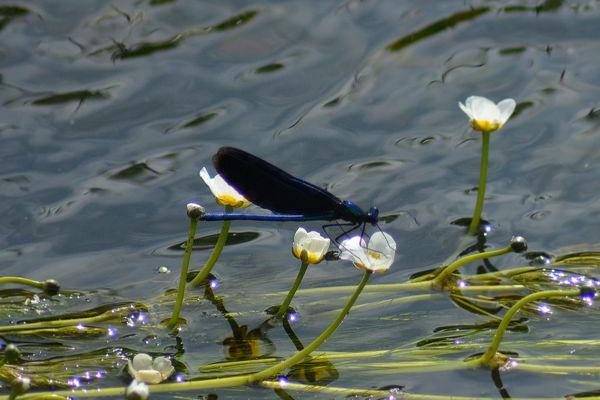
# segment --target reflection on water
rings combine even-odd
[[[293,325],[270,321],[264,309],[276,302],[271,294],[286,291],[298,268],[288,249],[297,225],[234,222],[218,266],[220,287],[189,292],[183,314],[187,323],[179,337],[169,336],[159,324],[172,301],[186,228],[185,203],[215,204],[197,174],[221,145],[233,145],[264,156],[276,165],[362,207],[379,206],[385,230],[396,236],[400,255],[391,272],[374,283],[396,283],[435,269],[455,248],[464,230],[459,221],[469,217],[476,194],[480,137],[469,130],[456,103],[470,95],[517,99],[516,113],[504,129],[492,136],[488,192],[484,217],[492,229],[473,247],[480,250],[501,246],[515,233],[527,237],[532,250],[524,257],[514,256],[466,267],[480,275],[521,265],[532,268],[509,278],[523,286],[522,292],[473,294],[468,287],[431,302],[393,302],[403,294],[367,294],[363,302],[385,301],[384,306],[355,311],[323,348],[333,356],[313,358],[287,372],[290,381],[357,387],[384,387],[401,383],[414,393],[446,394],[450,386],[456,395],[539,397],[590,393],[585,377],[530,375],[520,372],[456,371],[400,376],[380,363],[423,357],[418,351],[437,349],[436,358],[457,360],[479,352],[505,310],[525,291],[566,288],[598,277],[596,248],[600,213],[597,142],[600,79],[597,72],[600,29],[600,6],[597,1],[368,1],[314,2],[268,1],[247,4],[161,0],[108,2],[98,0],[49,2],[13,0],[0,5],[0,233],[0,262],[3,274],[55,280],[78,291],[54,296],[8,285],[0,288],[2,326],[25,320],[94,318],[115,310],[124,320],[3,333],[3,340],[21,344],[24,364],[5,368],[7,380],[23,368],[56,378],[55,385],[123,385],[117,374],[132,354],[140,351],[177,357],[187,378],[193,378],[200,367],[229,360],[272,362],[309,343],[330,322],[323,316],[340,306],[342,296],[300,297],[294,302],[303,319]],[[595,341],[594,310],[576,300],[548,302],[552,315],[533,305],[511,324],[510,350],[523,357],[575,352],[563,362],[584,363],[581,347],[542,349],[534,346],[549,337]],[[332,258],[309,269],[303,288],[355,285],[356,271]],[[194,265],[202,265],[216,241],[219,224],[203,224],[195,242]],[[344,351],[397,350],[371,358],[372,368],[340,358]],[[222,390],[222,399],[273,396],[262,391]],[[148,307],[145,324],[120,309],[122,304]],[[36,360],[53,360],[66,366],[59,373]],[[597,358],[595,346],[587,345],[585,355]],[[506,281],[480,278],[499,287]],[[174,273],[157,274],[163,264]],[[34,382],[47,387],[48,379]]]

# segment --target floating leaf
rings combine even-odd
[[[261,235],[257,232],[247,231],[245,232],[229,232],[226,240],[225,245],[233,245],[245,243],[254,240]],[[215,234],[213,235],[208,235],[197,238],[194,239],[193,250],[201,250],[210,249],[215,246],[219,236],[219,234]],[[168,249],[171,250],[184,251],[186,242],[182,242],[169,247]]]

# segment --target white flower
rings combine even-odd
[[[352,261],[357,268],[367,271],[383,273],[389,269],[394,260],[396,248],[396,242],[389,234],[381,232],[376,232],[371,236],[367,245],[361,236],[354,236],[343,241],[340,246],[342,250],[339,258]]]
[[[313,231],[307,232],[304,228],[300,227],[297,230],[294,236],[293,248],[292,248],[294,256],[310,264],[316,264],[322,261],[330,245],[330,239],[322,237],[318,232]],[[304,252],[306,256],[302,256]]]
[[[128,360],[128,370],[130,375],[136,380],[144,383],[155,384],[159,383],[167,379],[174,372],[174,368],[168,358],[160,356],[153,360],[150,355],[143,353],[138,353],[133,359],[133,361]]]
[[[126,398],[129,400],[147,400],[149,397],[149,387],[144,382],[140,382],[134,379],[126,389]]]
[[[239,193],[218,174],[213,178],[210,177],[207,170],[203,167],[199,173],[200,176],[208,186],[215,198],[218,204],[225,206],[230,206],[238,208],[247,208],[251,203]]]
[[[496,104],[492,101],[484,97],[476,96],[471,96],[466,99],[464,106],[460,101],[458,106],[468,115],[473,129],[483,132],[492,132],[502,127],[507,121],[514,111],[516,104],[515,100],[510,98],[505,99]]]

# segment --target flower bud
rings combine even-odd
[[[55,295],[59,293],[60,287],[57,281],[53,279],[49,279],[44,282],[43,289],[45,293],[51,296]]]
[[[201,216],[205,214],[205,209],[201,206],[195,203],[188,203],[187,206],[187,214],[189,218],[193,219],[197,219],[201,217]]]
[[[4,357],[7,363],[12,364],[16,364],[20,362],[22,358],[21,357],[21,353],[17,346],[13,344],[8,344],[5,349],[4,352]]]
[[[149,387],[143,382],[138,381],[134,379],[126,389],[126,400],[147,400],[149,397]]]
[[[527,249],[527,242],[525,238],[521,236],[514,236],[511,240],[510,246],[515,253],[521,253],[526,251]]]

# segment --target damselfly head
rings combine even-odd
[[[372,223],[370,224],[375,225],[378,223],[378,219],[379,211],[377,207],[371,207],[369,210],[368,215],[367,213],[368,221],[366,222]]]

